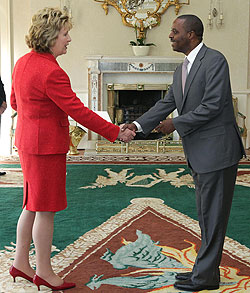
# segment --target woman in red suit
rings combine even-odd
[[[75,283],[67,283],[55,274],[51,266],[50,258],[53,234],[54,217],[55,213],[67,207],[67,202],[65,189],[66,179],[66,155],[69,145],[69,128],[68,115],[85,127],[101,135],[113,143],[117,138],[126,142],[130,141],[134,135],[133,131],[121,132],[119,127],[106,121],[83,105],[72,90],[69,78],[56,61],[57,57],[67,52],[67,47],[71,40],[69,32],[72,26],[69,16],[60,10],[52,8],[45,8],[33,16],[29,33],[26,37],[26,44],[33,50],[18,60],[14,68],[12,85],[11,102],[12,108],[17,111],[18,115],[15,137],[15,144],[18,150],[24,178],[23,210],[20,216],[17,227],[17,234],[16,253],[13,265],[9,270],[14,279],[18,276],[34,282],[39,289],[41,284],[56,290],[64,290],[75,286]],[[29,251],[32,237],[35,245],[36,255],[36,273],[31,267],[29,261]]]

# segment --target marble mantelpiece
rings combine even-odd
[[[88,89],[89,99],[88,104],[90,109],[97,111],[105,111],[107,95],[106,92],[106,85],[111,83],[134,84],[171,84],[172,82],[173,73],[178,65],[184,60],[181,58],[174,58],[151,56],[139,57],[135,56],[129,57],[124,57],[102,56],[89,56],[85,58],[88,60]]]

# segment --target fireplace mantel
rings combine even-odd
[[[160,72],[168,73],[172,73],[175,69],[183,60],[179,58],[173,58],[152,56],[138,57],[134,56],[130,57],[123,57],[101,56],[90,56],[86,58],[89,62],[90,73],[103,73],[136,72],[142,73],[145,72],[149,72],[162,73]]]
[[[109,83],[119,83],[128,84],[132,83],[145,84],[171,84],[173,75],[176,68],[183,60],[182,58],[175,58],[151,56],[140,57],[132,56],[125,57],[103,56],[100,55],[96,56],[89,56],[85,58],[88,60],[88,80],[89,108],[95,111],[105,111],[106,90],[105,85]]]
[[[138,84],[139,86],[150,85],[168,85],[172,83],[173,73],[178,65],[183,62],[183,58],[176,58],[152,56],[139,57],[135,56],[120,57],[118,56],[103,56],[99,55],[97,56],[87,56],[86,59],[88,62],[88,107],[94,111],[107,111],[107,86],[114,84]],[[89,132],[89,140],[94,139],[95,135],[93,137]]]

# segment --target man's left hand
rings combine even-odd
[[[160,132],[164,134],[168,134],[172,133],[175,129],[175,127],[173,123],[172,118],[167,118],[167,119],[161,122],[160,123],[155,129],[157,132]]]

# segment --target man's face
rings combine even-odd
[[[173,22],[171,31],[169,35],[170,40],[172,44],[172,47],[174,51],[181,52],[185,54],[189,51],[190,47],[190,40],[189,36],[190,32],[187,32],[185,29],[184,24],[185,20],[183,19],[178,19],[178,18]]]

